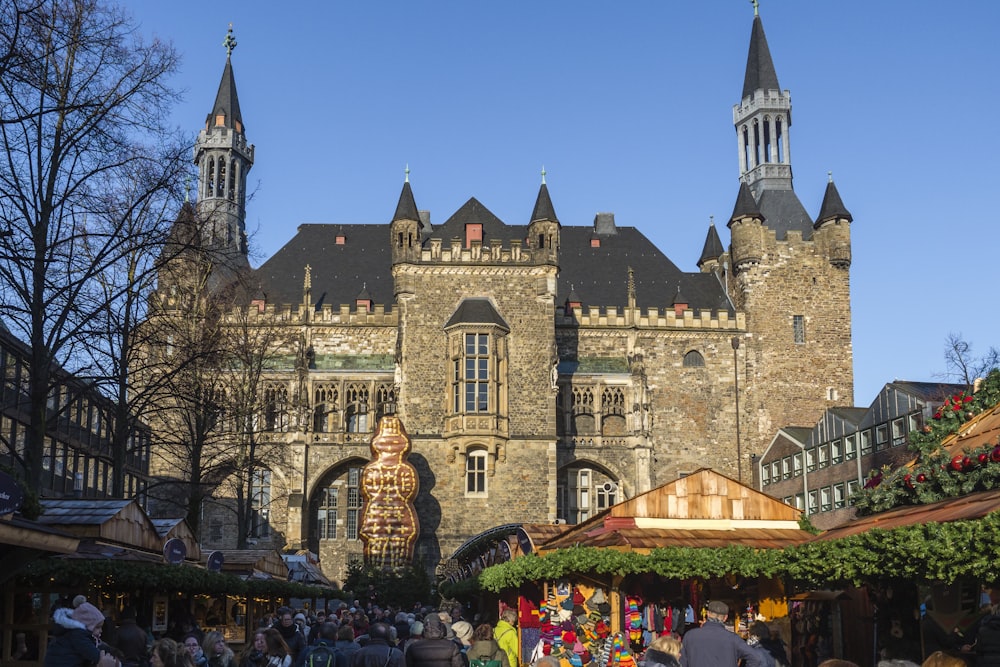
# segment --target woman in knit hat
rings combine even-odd
[[[460,619],[452,624],[452,630],[455,636],[455,640],[464,654],[472,644],[474,629],[472,625],[468,622]]]
[[[96,608],[77,595],[76,608],[63,607],[55,610],[53,617],[54,627],[51,634],[55,637],[47,646],[44,663],[45,667],[82,667],[96,664],[100,667],[117,667],[118,660],[98,648],[105,616]]]

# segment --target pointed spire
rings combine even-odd
[[[853,221],[851,214],[846,208],[833,181],[831,171],[819,215],[814,226],[817,230],[823,223],[838,219],[845,219],[849,222]]]
[[[559,222],[554,210],[545,181],[545,171],[543,166],[542,173],[542,181],[533,211],[529,222],[534,222],[544,220]]]
[[[757,203],[745,182],[741,182],[737,199],[729,224],[730,225],[737,220],[746,217],[759,218],[762,222],[764,218]]]
[[[420,222],[420,217],[408,178],[409,174],[409,170],[407,166],[406,176],[396,209],[392,222],[406,220]]]
[[[755,4],[755,14],[753,23],[742,96],[747,97],[751,95],[757,90],[780,90],[779,84],[760,17],[757,13],[757,9]]]
[[[245,131],[242,120],[236,86],[231,63],[231,54],[236,45],[236,41],[232,33],[232,24],[223,43],[227,51],[227,59],[213,108],[207,119],[208,128],[219,126],[218,117],[222,117],[222,126],[240,133]]]
[[[690,303],[688,299],[682,294],[681,289],[678,283],[675,296],[671,304],[673,306],[688,306]]]
[[[703,250],[697,264],[699,268],[705,263],[709,261],[717,261],[724,251],[720,238],[714,224],[714,219],[711,219]]]

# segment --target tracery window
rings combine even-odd
[[[313,395],[313,428],[315,432],[322,433],[334,431],[337,423],[337,418],[339,395],[337,387],[332,384],[325,383],[315,385]]]
[[[251,492],[250,523],[248,537],[257,538],[267,537],[270,533],[269,526],[269,513],[271,501],[271,471],[266,469],[254,469],[251,484]]]
[[[348,432],[359,433],[369,432],[369,390],[366,384],[359,383],[353,383],[348,386],[345,394],[346,406],[346,424]]]
[[[579,434],[588,435],[595,433],[594,402],[593,389],[584,387],[574,387],[571,396],[571,410],[573,417],[573,422],[575,433]]]
[[[273,382],[264,384],[263,398],[264,410],[264,430],[284,432],[288,430],[289,425],[288,402],[288,389],[287,384]]]

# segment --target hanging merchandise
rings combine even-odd
[[[631,596],[627,596],[625,608],[625,628],[628,633],[630,641],[635,642],[640,642],[642,635],[642,615],[639,610],[639,606],[641,603],[641,598]]]
[[[624,638],[621,633],[616,633],[611,643],[611,652],[609,665],[612,667],[636,667],[636,662],[631,652],[626,645]]]

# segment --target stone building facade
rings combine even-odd
[[[597,213],[591,226],[562,225],[543,176],[530,219],[513,224],[500,220],[474,197],[439,225],[420,209],[408,178],[387,224],[303,224],[284,248],[248,274],[258,290],[248,308],[230,318],[284,333],[271,351],[261,391],[260,440],[281,452],[281,463],[261,472],[254,498],[260,518],[253,537],[257,544],[312,549],[331,578],[342,578],[346,563],[359,557],[360,469],[370,457],[368,442],[380,415],[399,415],[414,442],[410,460],[420,474],[418,556],[431,565],[448,556],[466,539],[493,525],[515,522],[580,522],[607,506],[705,466],[750,481],[751,455],[762,453],[776,427],[812,422],[831,406],[853,403],[849,268],[851,218],[831,181],[815,221],[792,191],[789,134],[791,97],[779,88],[760,18],[754,16],[743,96],[734,110],[742,171],[726,249],[713,225],[694,271],[682,271],[635,227],[619,227],[610,213]],[[195,152],[200,175],[198,209],[207,221],[201,234],[220,252],[243,255],[243,187],[254,149],[247,141],[229,59],[218,96]],[[230,546],[235,538],[231,521],[207,514],[201,536],[206,549]],[[169,303],[171,284],[160,284],[161,303]]]

